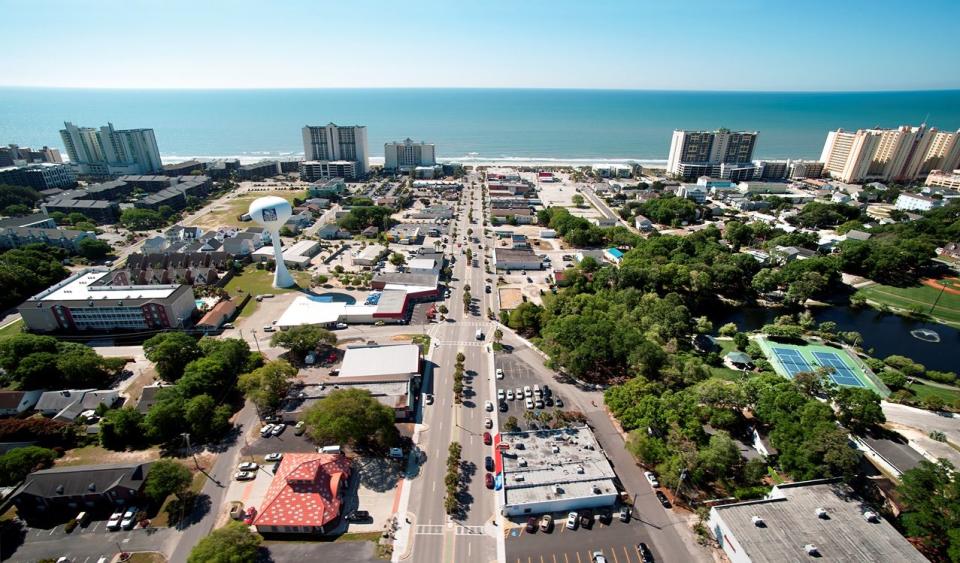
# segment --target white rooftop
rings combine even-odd
[[[351,347],[346,350],[340,371],[340,377],[369,377],[412,374],[420,372],[420,347],[415,344],[401,344],[399,345],[371,346]]]
[[[323,324],[337,322],[344,313],[347,304],[343,302],[320,301],[306,296],[299,296],[288,307],[277,321],[278,327],[289,327],[310,324]]]
[[[66,279],[37,295],[36,299],[45,301],[64,300],[134,299],[161,299],[169,296],[180,286],[176,285],[111,286],[91,286],[95,282],[102,278],[109,273],[107,269],[87,269]]]

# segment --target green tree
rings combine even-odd
[[[230,521],[223,527],[215,530],[201,540],[192,550],[188,558],[188,563],[244,563],[259,560],[259,547],[262,541],[262,537],[251,531],[250,527],[240,522]]]
[[[122,211],[120,217],[120,223],[125,227],[134,231],[143,231],[162,227],[166,222],[159,212],[148,209],[129,208]]]
[[[718,329],[718,334],[721,336],[726,336],[731,337],[735,335],[738,331],[738,326],[734,323],[730,322],[725,324]]]
[[[175,382],[182,376],[185,368],[189,363],[201,357],[201,351],[196,339],[185,332],[176,331],[157,334],[144,342],[143,346],[145,355],[148,359],[156,364],[158,375],[166,381]]]
[[[582,195],[578,194],[574,194],[571,199],[571,200],[575,207],[579,208],[584,206],[585,199]]]
[[[77,243],[79,255],[89,259],[100,259],[106,256],[111,250],[110,244],[102,240],[91,238],[85,238]]]
[[[710,437],[707,445],[698,451],[698,468],[715,478],[737,474],[737,468],[741,466],[742,460],[738,447],[727,432],[719,431]]]
[[[746,349],[749,344],[749,339],[745,333],[739,332],[734,335],[733,341],[735,345],[738,350],[742,351]]]
[[[406,258],[401,254],[396,252],[391,254],[389,260],[391,264],[398,267],[406,263]]]
[[[960,479],[957,479],[954,467],[948,460],[940,459],[937,464],[922,459],[918,466],[904,473],[898,491],[907,509],[902,515],[901,520],[908,535],[917,538],[927,547],[946,559],[953,561],[960,561]]]
[[[144,487],[144,494],[154,502],[158,504],[163,502],[166,497],[173,494],[179,497],[188,490],[192,482],[192,475],[189,469],[174,460],[166,459],[160,459],[152,465]]]
[[[833,395],[834,402],[838,410],[837,415],[839,421],[855,433],[859,434],[886,421],[883,411],[880,405],[881,397],[871,390],[864,388],[857,388],[841,387]]]
[[[35,446],[24,446],[15,448],[0,456],[0,486],[8,486],[15,485],[21,481],[31,472],[50,467],[58,454],[53,450]]]
[[[272,361],[249,373],[240,376],[238,386],[245,396],[255,404],[261,412],[272,412],[278,408],[283,398],[287,395],[297,374],[297,369],[288,362],[282,359]]]
[[[303,419],[306,423],[307,433],[317,442],[323,444],[335,444],[356,443],[360,445],[369,445],[378,444],[384,446],[394,445],[400,437],[394,424],[395,414],[393,410],[377,401],[368,391],[357,389],[336,390],[306,410]]]
[[[303,358],[308,352],[318,349],[320,345],[334,346],[337,341],[336,335],[318,325],[298,325],[276,333],[271,338],[271,346],[279,346],[287,349],[298,358]]]
[[[145,437],[146,431],[144,424],[144,416],[133,407],[125,407],[108,411],[101,417],[99,436],[101,444],[106,449],[118,451],[122,451],[128,448],[137,448],[146,443]]]

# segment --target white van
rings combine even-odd
[[[476,340],[483,340],[484,337],[483,333],[481,329],[477,329],[475,336]]]
[[[333,454],[341,454],[341,447],[338,445],[334,445],[332,446],[325,446],[318,448],[318,453]]]

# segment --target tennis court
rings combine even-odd
[[[780,375],[791,379],[799,372],[814,372],[820,367],[832,368],[829,376],[834,383],[840,386],[867,388],[875,391],[883,397],[889,396],[890,391],[866,366],[854,358],[848,351],[831,347],[821,344],[809,343],[802,345],[775,342],[762,337],[756,340],[773,367]]]

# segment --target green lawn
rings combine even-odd
[[[713,376],[730,381],[739,381],[743,379],[744,375],[742,372],[722,366],[709,366]],[[718,353],[721,358],[731,351],[736,351],[735,343],[731,340],[715,340],[720,349]]]
[[[876,284],[859,289],[857,294],[871,301],[881,304],[910,311],[918,311],[929,315],[944,324],[960,327],[960,295],[951,294],[945,291],[941,294],[940,290],[923,285],[913,287],[903,288]],[[938,297],[937,305],[931,311],[931,308]]]
[[[277,289],[272,286],[274,273],[266,270],[259,270],[253,265],[248,265],[242,272],[233,276],[228,282],[225,288],[230,295],[236,297],[241,297],[245,294],[249,294],[254,297],[259,294],[273,294],[286,293],[310,287],[310,274],[302,271],[290,271],[298,285],[292,288]],[[252,298],[240,312],[239,316],[249,316],[256,310],[257,302]]]
[[[917,399],[921,401],[927,397],[934,396],[938,396],[948,405],[955,405],[960,404],[960,389],[948,389],[925,384],[918,382],[906,387],[914,393]]]
[[[1,328],[0,329],[0,340],[13,336],[20,333],[22,331],[23,323],[22,319],[18,319],[18,320],[8,324]]]

